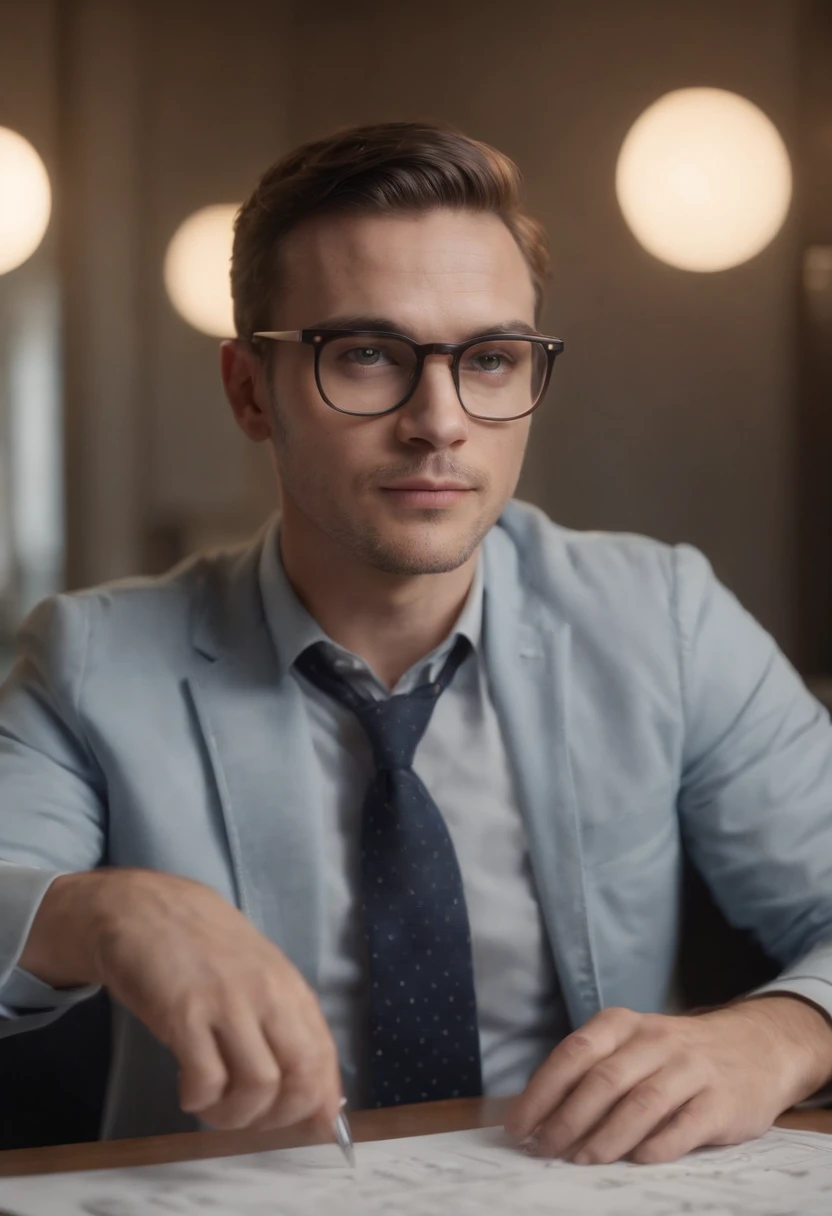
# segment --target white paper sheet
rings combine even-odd
[[[355,1173],[345,1165],[333,1145],[156,1166],[0,1179],[0,1211],[6,1216],[308,1216],[549,1216],[830,1216],[832,1212],[832,1137],[814,1133],[774,1130],[758,1141],[734,1148],[704,1150],[668,1166],[615,1165],[582,1167],[530,1158],[510,1146],[500,1128],[359,1144]]]

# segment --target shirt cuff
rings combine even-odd
[[[829,1019],[832,1025],[832,982],[815,976],[795,975],[786,974],[769,982],[747,994],[748,997],[756,997],[764,995],[789,995],[801,998],[818,1007]]]
[[[16,1016],[18,1012],[43,1012],[55,1010],[63,1010],[91,997],[99,991],[101,986],[92,984],[69,988],[55,989],[22,968],[16,966],[11,971],[5,983],[0,988],[0,1012],[5,1016]]]
[[[787,975],[782,978],[776,979],[746,995],[753,997],[768,995],[778,995],[793,996],[807,1000],[821,1010],[830,1020],[830,1033],[832,1033],[832,983],[814,976]],[[832,1104],[832,1080],[818,1091],[797,1105],[797,1109],[822,1107]]]
[[[51,883],[67,871],[57,871],[0,863],[0,1006],[4,1022],[27,1016],[41,1018],[46,1014],[51,1019],[75,1004],[95,994],[101,985],[91,985],[56,990],[17,965],[38,909]],[[29,1021],[19,1029],[29,1028]],[[5,1033],[12,1031],[6,1024]]]
[[[65,871],[52,871],[0,862],[0,1000],[6,982],[23,952],[33,922],[48,888]]]

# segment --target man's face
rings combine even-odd
[[[322,400],[314,379],[314,351],[310,346],[280,343],[266,365],[274,458],[282,486],[284,529],[297,524],[374,568],[403,576],[452,571],[470,558],[515,491],[530,427],[530,417],[508,422],[472,420],[463,411],[453,383],[449,355],[427,356],[418,390],[400,410],[376,418],[341,415]],[[496,216],[438,209],[423,215],[318,217],[290,233],[281,255],[280,296],[273,321],[275,329],[362,327],[347,318],[376,318],[364,327],[399,332],[419,342],[458,342],[510,321],[534,324],[534,292],[528,268],[511,234]],[[459,483],[466,489],[453,500],[422,505],[391,487],[413,478]]]

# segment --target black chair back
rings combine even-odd
[[[109,1064],[111,1037],[111,1007],[107,993],[103,992],[71,1009],[55,1022],[43,1028],[0,1039],[0,1150],[96,1140],[99,1135]]]

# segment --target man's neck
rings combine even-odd
[[[333,641],[365,660],[386,686],[392,689],[405,671],[439,645],[450,632],[462,610],[474,579],[478,550],[459,568],[442,574],[395,575],[367,566],[329,542],[300,536],[296,528],[284,526],[281,530],[281,559],[290,584],[304,607]]]

